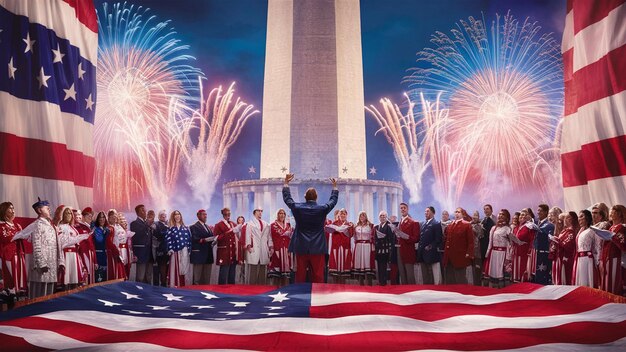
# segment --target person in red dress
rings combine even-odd
[[[20,225],[13,222],[15,216],[15,212],[13,204],[9,202],[0,203],[0,264],[2,277],[4,281],[4,287],[10,294],[23,295],[27,293],[27,279],[26,266],[24,252],[20,245],[20,242],[13,240],[14,236],[22,229]]]
[[[601,262],[601,285],[601,289],[621,296],[624,291],[623,285],[624,281],[621,264],[622,255],[626,250],[626,223],[626,208],[622,205],[616,205],[611,208],[609,215],[612,225],[609,230],[613,233],[610,241],[604,241],[602,249]]]
[[[118,216],[116,210],[109,210],[108,215],[109,235],[107,238],[107,262],[108,280],[121,279],[127,280],[126,269],[124,261],[128,254],[122,251],[126,251],[126,241],[123,235],[123,230],[118,223]]]
[[[74,215],[75,219],[74,228],[80,235],[91,235],[82,241],[78,245],[78,251],[83,264],[85,271],[83,278],[85,284],[90,284],[95,283],[96,261],[96,257],[95,246],[93,240],[93,236],[91,236],[92,231],[90,225],[91,221],[85,223],[83,213],[77,211]],[[86,208],[85,210],[90,210],[90,208]]]
[[[552,266],[552,281],[554,285],[571,285],[573,268],[576,251],[576,236],[579,227],[577,213],[573,212],[564,213],[564,229],[557,235],[549,237],[551,241],[550,248],[550,259],[553,261]]]
[[[354,223],[347,221],[347,209],[340,209],[338,219],[331,224],[342,229],[339,231],[334,231],[331,236],[331,246],[329,262],[329,275],[333,277],[333,282],[339,284],[345,284],[346,278],[350,276],[352,267],[352,260],[351,239],[354,233]]]
[[[286,221],[286,211],[282,208],[277,211],[276,219],[271,225],[271,235],[274,248],[274,252],[271,258],[270,266],[268,275],[272,280],[272,285],[279,286],[284,286],[289,284],[289,280],[293,271],[293,265],[294,261],[293,254],[288,252],[288,249],[293,231],[291,225],[287,219]]]
[[[513,253],[512,282],[526,282],[530,280],[529,260],[530,250],[538,228],[534,222],[534,214],[530,208],[525,208],[520,211],[519,221],[520,225],[515,229],[514,233],[518,239],[525,243],[521,245],[515,244],[514,246]]]

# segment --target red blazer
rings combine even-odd
[[[474,254],[474,240],[472,228],[469,222],[462,220],[456,220],[447,226],[445,231],[446,237],[444,252],[443,264],[446,265],[450,262],[454,268],[463,268],[471,265]]]
[[[416,253],[415,244],[419,242],[420,232],[420,224],[409,217],[408,217],[399,223],[399,229],[403,232],[409,235],[409,239],[397,238],[400,245],[400,253],[403,263],[410,264],[416,264]]]
[[[214,235],[217,236],[217,254],[216,265],[229,265],[237,263],[237,239],[235,233],[231,230],[237,225],[233,222],[229,220],[230,227],[222,220],[215,224],[213,231]]]

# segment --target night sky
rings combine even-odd
[[[430,35],[436,31],[448,32],[458,20],[473,16],[479,18],[484,16],[490,24],[496,13],[503,14],[510,10],[512,15],[521,20],[528,17],[540,24],[544,32],[552,32],[560,43],[565,17],[565,0],[482,0],[395,1],[361,0],[361,19],[365,96],[365,103],[378,105],[378,99],[388,97],[399,104],[403,101],[402,93],[409,88],[403,81],[408,69],[415,66],[416,53],[429,45]],[[262,111],[262,104],[267,12],[267,0],[139,0],[126,2],[149,8],[161,20],[170,20],[183,43],[191,46],[189,53],[197,58],[194,65],[202,70],[207,78],[207,89],[237,81],[237,94]],[[232,148],[223,175],[223,180],[249,179],[248,166],[259,168],[261,137],[261,113],[246,126],[238,143]],[[367,167],[377,167],[377,174],[367,176],[373,179],[400,181],[400,173],[395,162],[392,150],[382,135],[373,136],[377,126],[372,118],[364,113],[367,132]],[[217,188],[213,204],[216,209],[222,205],[221,189]],[[438,205],[430,194],[425,194],[421,207],[431,204]],[[104,1],[96,0],[96,7],[101,11]],[[425,183],[430,183],[431,175],[427,173]],[[258,179],[258,173],[251,176]],[[534,208],[537,204],[528,204]]]

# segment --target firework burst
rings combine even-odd
[[[242,101],[240,97],[235,97],[234,81],[225,92],[221,86],[211,90],[199,109],[194,115],[194,124],[199,128],[198,144],[187,143],[188,157],[186,165],[187,175],[187,182],[194,190],[194,196],[205,206],[209,206],[228,154],[229,149],[237,140],[244,126],[251,117],[258,113],[253,106]]]
[[[484,21],[471,18],[467,21],[460,21],[450,34],[438,32],[432,37],[433,46],[418,53],[418,65],[406,80],[412,86],[411,96],[422,101],[422,109],[430,109],[430,114],[442,118],[424,124],[426,133],[425,148],[433,164],[433,172],[449,202],[457,204],[463,192],[471,191],[481,199],[497,200],[511,191],[518,193],[539,188],[545,199],[558,190],[544,175],[537,177],[537,163],[547,157],[546,149],[550,148],[555,135],[555,127],[562,113],[561,61],[557,41],[549,34],[540,34],[541,27],[527,19],[521,23],[508,14],[503,17],[497,16],[489,31]],[[421,96],[423,92],[427,94],[440,94],[434,106]],[[443,116],[439,110],[440,98],[448,108]],[[555,161],[550,157],[550,165]]]
[[[406,114],[403,115],[398,105],[393,103],[390,99],[384,98],[380,100],[382,111],[372,105],[364,108],[374,117],[380,128],[375,133],[382,132],[385,137],[394,150],[394,156],[400,168],[403,180],[409,191],[411,203],[416,203],[421,200],[422,188],[422,177],[429,165],[424,156],[421,137],[417,132],[420,121],[416,121],[414,114],[414,105],[406,94],[405,96],[409,107]]]
[[[98,103],[94,129],[95,157],[96,161],[95,200],[123,209],[130,208],[132,199],[149,196],[162,206],[176,179],[176,169],[179,153],[184,152],[186,129],[190,127],[187,104],[198,90],[190,83],[202,73],[188,64],[194,58],[184,53],[189,47],[180,43],[168,21],[159,22],[147,9],[117,3],[111,6],[105,2],[102,12],[98,11],[99,40],[97,73]]]

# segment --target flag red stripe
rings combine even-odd
[[[36,177],[57,180],[70,181],[78,186],[93,187],[93,182],[95,159],[78,151],[68,150],[65,144],[44,141],[42,140],[25,138],[6,133],[0,132],[0,148],[3,152],[3,160],[0,164],[0,174]]]
[[[480,305],[456,303],[425,303],[405,306],[401,306],[388,303],[377,302],[365,303],[347,303],[323,306],[314,306],[310,308],[310,315],[315,318],[334,318],[353,315],[383,315],[400,316],[427,321],[435,321],[462,315],[485,315],[499,317],[519,317],[548,316],[566,314],[577,314],[600,307],[606,303],[602,299],[591,302],[585,302],[589,298],[589,293],[582,291],[574,291],[559,299],[551,301],[539,300],[516,300],[508,302]],[[581,307],[581,301],[586,303]]]
[[[564,82],[565,88],[565,116],[569,115],[577,111],[579,107],[600,99],[613,95],[622,91],[626,90],[626,72],[626,45],[611,51],[599,60],[593,63],[588,65],[574,73],[572,79]],[[574,48],[574,50],[580,50],[583,48]]]
[[[624,151],[626,151],[626,135],[607,139],[596,142],[583,145],[581,150],[563,154],[561,156],[563,183],[563,187],[569,187],[587,184],[588,181],[617,176],[626,175],[626,158],[624,158]]]
[[[88,28],[95,33],[99,32],[98,31],[97,17],[95,7],[93,1],[77,0],[62,0],[74,9],[78,20],[82,23]]]
[[[2,351],[14,351],[16,352],[21,351],[27,352],[34,351],[49,351],[50,349],[37,346],[33,345],[29,343],[25,340],[23,338],[9,335],[0,333],[0,341],[2,341]]]
[[[333,294],[344,292],[360,292],[373,293],[396,294],[401,294],[411,292],[428,290],[429,291],[454,292],[462,294],[477,296],[490,296],[496,294],[504,294],[508,293],[521,294],[529,294],[545,286],[529,283],[520,283],[501,289],[497,289],[486,287],[466,285],[402,285],[380,286],[364,286],[346,285],[324,284],[313,284],[312,291],[312,295]]]
[[[597,1],[588,0],[584,1],[574,1],[573,7],[574,15],[574,33],[577,33],[586,27],[595,23],[603,19],[613,10],[626,2],[626,0],[605,0]],[[570,5],[568,1],[568,12]]]
[[[287,332],[281,332],[252,335],[235,335],[206,333],[169,329],[149,329],[141,331],[113,331],[67,321],[61,323],[57,320],[34,317],[12,320],[11,325],[29,329],[52,331],[71,338],[88,343],[105,344],[127,342],[157,343],[162,346],[183,349],[244,349],[267,350],[291,350],[296,346],[301,350],[370,350],[379,349],[390,350],[433,349],[437,348],[470,350],[503,349],[520,348],[550,343],[563,343],[592,344],[609,343],[624,337],[626,321],[618,323],[584,322],[570,323],[555,327],[536,329],[514,329],[508,328],[462,333],[446,333],[391,331],[365,331],[360,333],[325,336]],[[13,347],[3,343],[3,347]],[[364,330],[368,326],[364,323]]]

